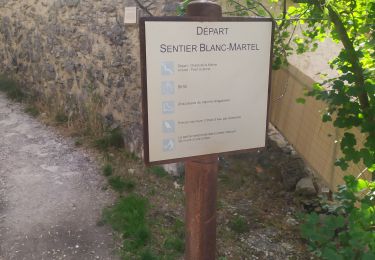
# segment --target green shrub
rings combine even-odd
[[[137,162],[141,159],[134,153],[132,152],[125,151],[124,154],[125,158],[132,161]]]
[[[164,243],[164,247],[167,249],[177,251],[175,252],[183,253],[185,248],[185,245],[183,240],[177,237],[172,236],[167,238],[166,239]]]
[[[246,232],[249,230],[249,226],[245,218],[241,216],[235,216],[229,223],[229,227],[234,231],[237,233],[241,234]]]
[[[116,128],[109,131],[106,131],[103,136],[95,141],[95,145],[98,149],[103,150],[105,150],[111,147],[117,148],[119,149],[124,147],[124,142],[121,130],[120,128]]]
[[[77,139],[76,141],[75,139],[75,146],[82,146],[83,144],[82,140],[81,139]]]
[[[103,168],[103,172],[104,176],[108,176],[112,175],[113,171],[113,168],[111,164],[105,164]]]
[[[37,108],[34,106],[30,105],[26,107],[24,111],[28,114],[32,116],[32,117],[36,117],[39,116],[40,112],[39,112],[38,108]]]
[[[140,256],[141,258],[141,260],[156,260],[159,258],[153,254],[150,250],[151,249],[147,249],[143,251]]]
[[[151,235],[148,225],[146,223],[146,216],[148,208],[148,201],[144,198],[133,194],[126,197],[120,198],[113,207],[105,209],[103,213],[103,221],[111,225],[113,229],[119,232],[123,235],[124,241],[124,245],[123,249],[130,252],[135,252],[139,249],[145,247],[148,243],[150,241]]]
[[[173,231],[175,235],[179,238],[183,240],[185,239],[185,226],[184,222],[178,219],[176,219],[174,224],[173,227]]]
[[[159,177],[164,177],[168,176],[168,173],[163,167],[159,166],[153,166],[149,168],[149,172],[150,172],[155,175]]]
[[[68,116],[63,112],[62,111],[58,112],[55,116],[55,120],[56,122],[61,124],[69,122],[68,121]]]
[[[14,80],[13,80],[6,76],[2,75],[0,75],[0,91],[4,91],[2,92],[6,93],[7,97],[13,100],[20,102],[25,98],[25,95],[21,89],[18,83]]]
[[[108,180],[109,183],[112,188],[116,191],[121,193],[122,192],[126,191],[130,192],[131,191],[135,188],[135,184],[134,181],[130,180],[126,180],[122,178],[119,176],[111,176]]]
[[[356,179],[352,176],[344,176],[345,185],[340,186],[334,197],[336,201],[332,204],[324,203],[324,208],[328,211],[328,215],[317,215],[316,213],[306,214],[301,228],[302,237],[307,240],[311,251],[323,259],[375,259],[375,182],[371,182],[361,179]]]

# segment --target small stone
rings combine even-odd
[[[181,189],[181,185],[180,185],[175,181],[173,184],[175,189],[179,189],[177,190]]]
[[[315,210],[315,212],[320,213],[322,210],[322,208],[320,207],[316,207]]]
[[[264,170],[260,165],[256,165],[258,166],[255,166],[255,169],[258,174],[265,172],[264,171]]]
[[[292,159],[283,165],[282,164],[281,175],[284,188],[288,191],[293,191],[294,187],[295,188],[298,181],[303,178],[307,175],[304,169],[303,161],[299,159]]]
[[[283,242],[282,241],[281,246],[289,251],[293,250],[293,245],[290,244],[285,242]]]
[[[74,7],[78,6],[78,5],[80,2],[80,0],[67,0],[63,1],[63,4],[67,6],[68,7]]]
[[[172,15],[174,14],[177,8],[178,5],[179,4],[174,1],[170,2],[166,2],[165,7],[164,5],[163,11],[166,13],[170,13]]]
[[[288,217],[286,221],[287,224],[291,226],[295,226],[299,224],[299,222],[295,219],[291,217]]]
[[[305,177],[298,181],[298,182],[295,190],[296,194],[303,196],[312,196],[316,195],[316,190],[312,180],[311,177]]]
[[[128,168],[128,173],[130,174],[134,174],[135,173],[135,169],[130,168],[129,170]]]

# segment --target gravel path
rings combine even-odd
[[[90,259],[116,259],[111,230],[105,226],[98,227],[97,223],[100,218],[102,208],[112,203],[114,195],[109,192],[100,190],[105,181],[100,174],[95,162],[84,152],[75,148],[72,140],[61,138],[50,129],[22,112],[22,108],[8,101],[0,94],[0,260],[21,259],[75,259],[79,260]]]

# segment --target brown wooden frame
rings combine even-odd
[[[203,156],[215,156],[233,154],[241,153],[260,150],[266,147],[261,147],[216,153],[206,154],[194,156],[186,157],[150,162],[149,157],[149,142],[148,119],[147,81],[147,71],[146,48],[145,21],[164,21],[166,22],[171,21],[175,22],[198,21],[209,21],[226,22],[230,21],[237,22],[263,22],[267,21],[272,23],[272,33],[271,38],[270,59],[269,78],[268,91],[267,110],[266,127],[266,139],[267,137],[269,118],[270,103],[271,81],[271,77],[273,53],[274,32],[275,24],[272,18],[267,18],[234,17],[211,18],[204,17],[190,17],[171,16],[167,17],[141,17],[139,22],[140,30],[139,29],[140,45],[141,71],[142,99],[143,131],[144,159],[145,164],[149,166],[172,163],[200,158]]]

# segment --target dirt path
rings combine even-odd
[[[75,149],[72,141],[60,138],[49,129],[24,113],[20,107],[9,102],[0,93],[0,259],[8,260],[13,259],[78,259],[117,259],[114,252],[114,244],[111,231],[108,227],[100,227],[96,224],[100,218],[102,208],[111,203],[113,197],[110,192],[101,190],[104,180],[100,175],[94,161],[82,151]]]

